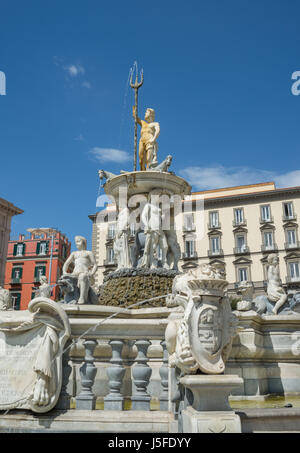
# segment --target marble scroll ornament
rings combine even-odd
[[[66,314],[60,305],[50,299],[43,297],[37,297],[30,302],[27,310],[18,311],[10,310],[0,310],[0,410],[15,409],[28,409],[38,413],[45,413],[55,407],[60,393],[62,382],[62,354],[65,343],[70,336],[70,325]]]
[[[203,265],[184,274],[179,275],[174,279],[172,293],[167,299],[167,306],[183,306],[184,312],[176,319],[170,319],[166,331],[166,339],[170,366],[179,368],[183,375],[200,373],[209,374],[222,374],[225,369],[225,364],[230,352],[233,338],[236,332],[237,324],[237,319],[231,310],[230,304],[224,293],[228,283],[224,278],[220,271],[209,265]]]

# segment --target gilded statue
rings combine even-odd
[[[133,106],[133,115],[137,122],[141,127],[141,137],[139,143],[139,156],[140,170],[143,171],[150,169],[158,164],[157,159],[157,154],[158,146],[156,141],[160,133],[160,127],[159,123],[154,121],[155,119],[155,113],[153,109],[149,108],[146,109],[144,120],[141,120],[136,114],[136,108],[137,107]]]

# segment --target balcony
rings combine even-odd
[[[247,225],[247,221],[244,219],[237,221],[239,220],[234,219],[232,223],[233,225],[233,227],[245,226]]]
[[[223,249],[219,249],[217,250],[208,250],[208,252],[207,253],[209,257],[213,257],[222,256],[224,255]]]
[[[261,251],[264,252],[273,252],[278,251],[278,247],[277,244],[273,243],[275,244],[268,245],[264,245],[266,244],[261,245]]]
[[[215,224],[210,223],[208,224],[208,228],[209,230],[216,229],[221,229],[221,223],[219,222],[217,223],[213,223]]]
[[[285,249],[288,250],[299,249],[300,247],[300,242],[298,241],[293,242],[295,243],[290,243],[286,242],[285,245]]]
[[[186,260],[187,259],[197,259],[198,257],[198,256],[197,252],[183,252],[182,255],[182,259]]]
[[[114,239],[115,237],[115,232],[113,231],[108,231],[106,237],[106,241],[110,241]]]
[[[183,225],[183,232],[192,232],[196,230],[196,227],[194,223],[193,224],[187,225]]]
[[[300,276],[296,276],[292,277],[291,276],[287,276],[286,279],[286,283],[299,283],[300,285]]]
[[[115,259],[105,259],[104,262],[104,266],[115,266],[117,264]]]
[[[295,214],[286,215],[284,214],[282,218],[282,219],[284,222],[289,221],[296,221],[297,219],[297,215]]]
[[[260,218],[260,224],[267,224],[272,223],[274,222],[274,218],[272,216],[268,218]]]
[[[250,252],[250,251],[249,247],[244,245],[244,246],[239,247],[235,247],[234,250],[233,249],[235,255],[249,254]]]

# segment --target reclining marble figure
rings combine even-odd
[[[0,410],[15,409],[29,409],[35,412],[47,412],[54,408],[58,400],[62,383],[62,352],[67,340],[70,336],[71,332],[67,315],[60,305],[50,299],[43,297],[36,297],[29,304],[27,310],[21,310],[11,311],[7,309],[0,309],[0,351],[1,355],[0,368],[1,383],[0,402]]]

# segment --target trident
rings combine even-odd
[[[144,81],[143,70],[141,70],[141,80],[142,81],[138,82],[138,75],[137,64],[136,66],[136,76],[135,83],[133,83],[133,71],[131,72],[130,81],[130,85],[135,91],[135,120],[134,141],[134,171],[136,171],[137,163],[137,125],[138,105],[138,89],[142,86]]]

